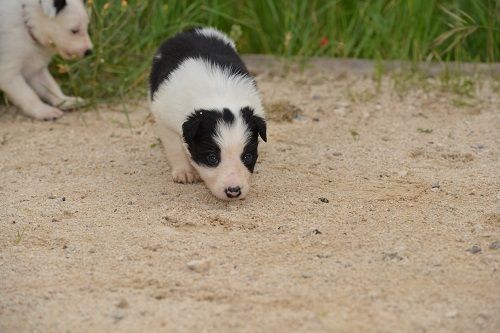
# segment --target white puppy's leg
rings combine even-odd
[[[40,97],[52,105],[64,110],[68,110],[84,104],[84,99],[77,97],[70,97],[65,95],[62,91],[57,83],[50,73],[47,68],[44,68],[29,80],[30,84]]]
[[[19,107],[26,114],[40,120],[52,120],[60,117],[64,114],[61,110],[43,103],[33,90],[26,82],[23,77],[19,74],[9,81],[0,83],[0,89],[4,91],[12,102]]]
[[[165,149],[166,153],[172,172],[173,180],[179,183],[191,183],[199,181],[199,176],[196,171],[191,165],[184,149],[182,139],[178,134],[162,125],[158,125],[158,133]]]

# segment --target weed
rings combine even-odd
[[[156,148],[161,142],[159,138],[158,138],[155,140],[157,141],[149,145],[151,146],[148,146],[152,149]]]
[[[402,69],[401,71],[395,72],[392,76],[393,87],[395,91],[400,98],[404,97],[410,90],[417,88],[425,90],[429,90],[431,83],[422,70],[414,69]]]
[[[354,129],[352,129],[351,128],[350,133],[354,141],[358,141],[360,137],[359,133]]]
[[[23,230],[18,230],[15,237],[14,242],[15,246],[16,245],[20,244],[21,241],[25,231],[25,229],[21,229]]]
[[[379,58],[381,57],[377,57],[375,61],[373,77],[373,79],[376,85],[376,89],[377,93],[380,92],[381,88],[382,79],[384,72],[384,66],[383,61]]]
[[[356,81],[351,82],[347,83],[345,88],[345,92],[350,101],[354,103],[363,102],[367,102],[371,100],[376,97],[377,93],[379,93],[378,84],[375,84],[375,89],[372,87],[363,88],[355,87]]]
[[[452,104],[456,107],[461,108],[468,107],[472,107],[476,105],[476,104],[473,100],[461,98],[459,97],[452,100]]]
[[[451,74],[447,71],[444,71],[440,78],[441,90],[447,92],[451,92],[457,95],[472,98],[475,96],[475,91],[476,79],[472,77],[460,75],[461,74]]]

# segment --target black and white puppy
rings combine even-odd
[[[76,107],[84,101],[78,97],[66,96],[62,91],[48,70],[48,65],[54,55],[58,52],[64,59],[71,59],[91,54],[92,44],[87,31],[89,20],[83,0],[0,0],[0,90],[4,91],[9,99],[27,115],[42,120],[54,119],[64,115],[62,111]]]
[[[213,28],[196,28],[180,33],[163,43],[154,57],[150,80],[150,89],[151,109],[156,119],[158,134],[164,146],[171,168],[174,181],[182,183],[191,183],[201,178],[216,197],[222,199],[242,199],[248,194],[250,186],[250,176],[254,170],[258,155],[258,135],[266,142],[266,124],[260,96],[255,81],[236,52],[235,44],[228,36]]]

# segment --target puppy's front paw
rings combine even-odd
[[[39,120],[49,121],[50,120],[54,120],[60,117],[64,114],[62,111],[57,108],[44,104],[43,104],[35,109],[34,109],[27,113],[35,118]]]
[[[199,181],[200,179],[198,173],[192,168],[188,169],[186,169],[174,170],[172,173],[174,182],[186,184],[187,183],[194,183]]]
[[[77,108],[85,105],[86,101],[82,98],[78,97],[71,97],[67,96],[58,106],[58,107],[65,111]]]

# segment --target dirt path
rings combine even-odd
[[[145,105],[129,106],[131,129],[124,112],[102,108],[97,112],[73,113],[54,123],[33,122],[8,110],[0,111],[0,332],[108,332],[112,331],[219,332],[320,332],[325,331],[498,332],[500,328],[500,111],[500,93],[494,82],[482,81],[472,100],[428,86],[401,89],[406,82],[384,77],[378,94],[370,76],[326,73],[313,69],[301,74],[282,75],[274,71],[256,71],[265,102],[287,109],[286,101],[303,110],[292,122],[270,122],[268,144],[263,144],[252,193],[243,202],[227,203],[215,200],[203,185],[180,185],[172,183],[163,151],[158,143]],[[187,266],[193,260],[209,261],[198,273]]]

